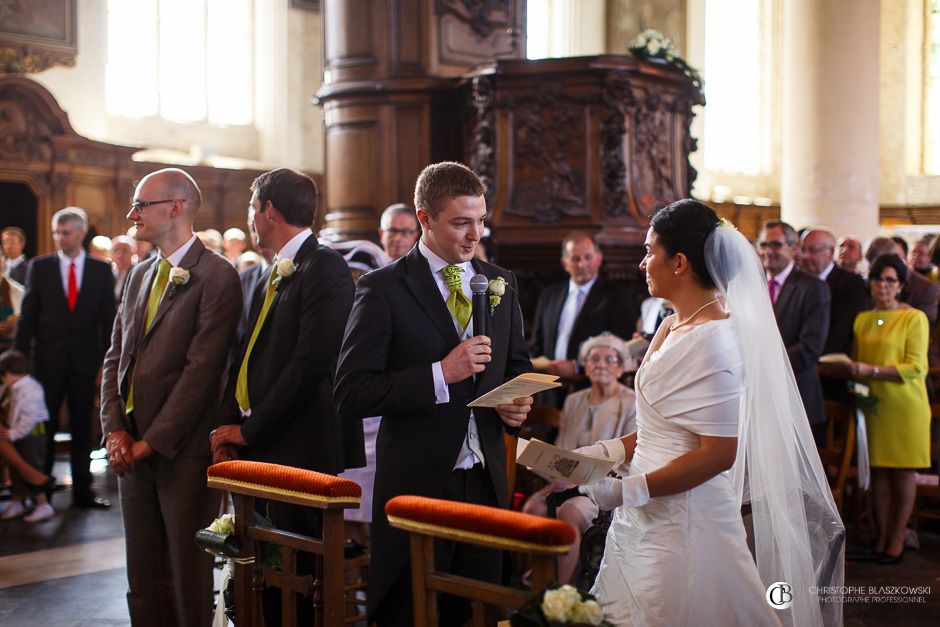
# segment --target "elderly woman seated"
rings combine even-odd
[[[633,362],[623,340],[615,335],[605,333],[585,340],[580,349],[579,360],[591,384],[590,388],[569,395],[564,404],[556,446],[570,450],[602,440],[619,437],[635,430],[635,394],[619,381],[627,366],[632,366]],[[563,583],[572,581],[578,564],[581,533],[587,529],[598,514],[598,507],[586,496],[578,496],[564,502],[557,510],[557,517],[569,523],[577,532],[571,551],[558,559],[558,580]],[[547,514],[546,498],[549,494],[572,487],[562,482],[552,482],[527,500],[523,508],[524,512],[543,516]]]

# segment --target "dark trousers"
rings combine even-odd
[[[23,438],[13,442],[13,446],[20,455],[29,465],[38,470],[44,468],[46,451],[45,435],[28,435]],[[33,491],[34,487],[24,481],[19,474],[11,470],[12,495],[22,500]]]
[[[436,570],[499,584],[502,577],[502,551],[444,540],[434,540]],[[413,614],[410,559],[376,609],[374,615],[376,624],[380,627],[413,627]],[[478,464],[469,470],[453,470],[442,499],[493,506],[499,505],[487,470]],[[439,624],[443,627],[458,627],[468,621],[472,616],[469,600],[444,594],[438,598]]]
[[[46,474],[51,474],[55,453],[54,437],[58,427],[59,410],[65,398],[68,410],[71,440],[70,445],[70,458],[73,489],[73,501],[88,500],[91,496],[90,453],[92,449],[91,436],[91,417],[93,409],[96,379],[96,372],[86,373],[78,373],[66,370],[55,372],[41,372],[37,377],[44,389],[46,403],[50,418],[47,427],[47,452],[44,470]]]

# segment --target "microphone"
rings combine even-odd
[[[486,313],[488,305],[487,291],[489,280],[483,274],[476,274],[470,280],[470,286],[472,294],[472,306],[473,336],[487,335],[486,322],[487,318]]]

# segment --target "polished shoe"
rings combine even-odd
[[[111,507],[111,503],[108,499],[101,497],[89,495],[90,496],[76,498],[73,502],[73,507],[80,508],[91,508],[106,509]]]
[[[904,556],[904,550],[902,550],[901,553],[895,556],[891,556],[886,553],[882,555],[882,556],[878,563],[882,565],[892,565],[899,564],[902,560]]]
[[[36,506],[32,513],[24,517],[24,521],[28,523],[39,523],[50,519],[54,516],[55,512],[51,505],[45,503]]]
[[[11,501],[11,502],[0,516],[0,520],[11,520],[23,515],[27,511],[23,503],[19,501]]]

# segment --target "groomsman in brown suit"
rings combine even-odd
[[[105,358],[101,394],[101,417],[110,466],[118,475],[126,542],[128,585],[127,599],[133,626],[204,626],[210,624],[213,583],[211,556],[197,548],[192,538],[197,530],[210,524],[219,508],[219,496],[206,488],[205,472],[211,461],[209,435],[215,415],[226,359],[241,313],[241,290],[237,272],[223,257],[206,249],[193,232],[193,221],[201,201],[200,191],[190,176],[179,169],[164,169],[146,176],[137,187],[128,217],[135,224],[138,238],[152,243],[160,253],[132,268],[112,333],[112,345]]]

